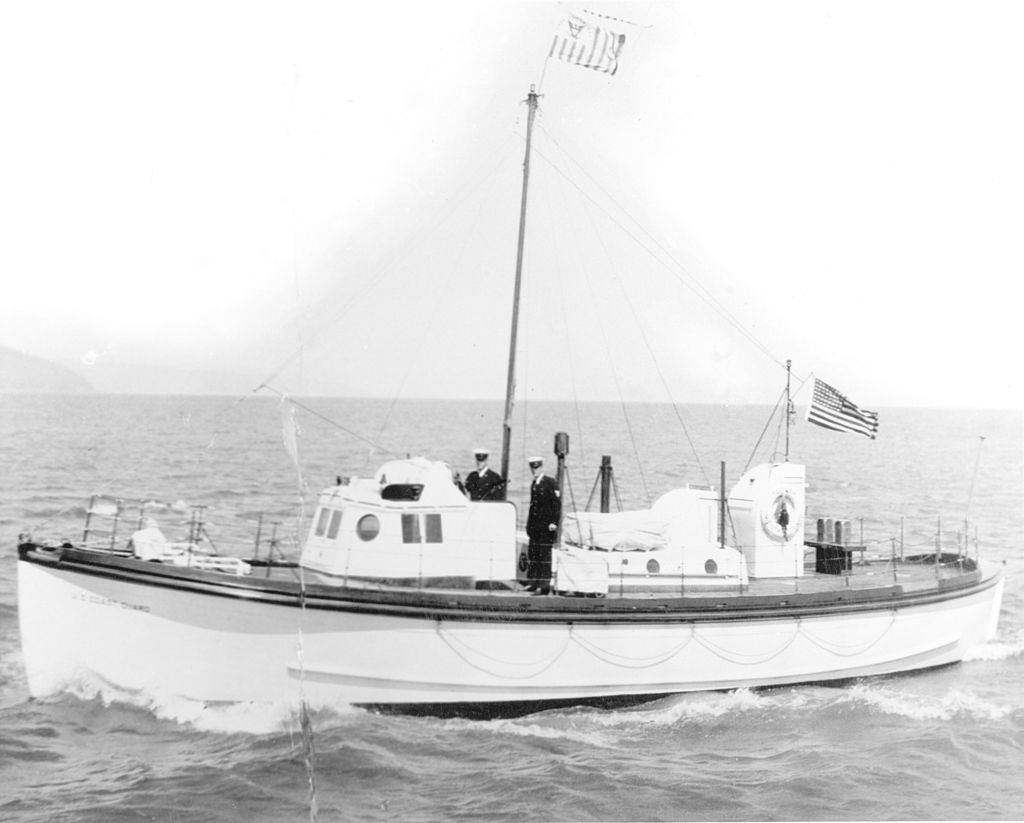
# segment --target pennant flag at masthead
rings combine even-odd
[[[625,41],[625,36],[599,27],[585,18],[575,14],[570,14],[554,37],[549,56],[590,69],[614,75],[618,67],[618,59]]]

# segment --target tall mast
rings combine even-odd
[[[515,363],[517,344],[518,320],[525,233],[525,229],[532,134],[538,98],[534,85],[531,85],[527,100],[528,110],[525,154],[523,166],[523,178],[513,301],[503,429],[501,467],[501,475],[505,483],[504,489],[507,495],[509,471],[511,429],[515,389]]]

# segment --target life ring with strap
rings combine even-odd
[[[800,527],[802,520],[802,514],[797,508],[791,495],[785,491],[777,494],[770,506],[762,512],[761,519],[762,528],[767,536],[776,541],[784,543],[792,539]]]

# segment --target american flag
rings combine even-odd
[[[813,396],[807,415],[808,421],[829,429],[839,431],[848,431],[863,434],[875,440],[878,429],[878,412],[863,410],[851,402],[839,391],[815,377]]]
[[[625,41],[625,35],[617,34],[609,30],[600,28],[588,20],[575,14],[570,14],[558,33],[554,37],[549,56],[587,68],[614,75],[618,66],[618,59]]]

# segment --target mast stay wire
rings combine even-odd
[[[744,474],[748,470],[766,433],[786,395],[785,388],[781,394],[768,418],[762,431],[758,438],[746,463],[743,470]],[[778,439],[776,435],[776,444]],[[786,414],[789,414],[787,409]]]
[[[690,447],[691,452],[704,479],[706,484],[711,485],[710,480],[701,460],[695,444],[670,388],[666,377],[655,354],[649,338],[640,320],[635,306],[623,281],[614,265],[608,264],[613,278],[619,287],[643,343],[648,352],[673,411]],[[584,205],[584,210],[588,217],[595,235],[604,253],[604,259],[610,261],[612,257],[604,240],[604,236],[598,229],[592,211]]]
[[[474,209],[469,231],[459,233],[462,240],[461,245],[450,264],[445,266],[446,275],[439,287],[433,289],[433,298],[431,309],[425,313],[419,334],[416,339],[424,341],[441,320],[441,313],[436,310],[445,295],[450,294],[449,285],[456,271],[460,270],[460,264],[465,257],[470,238],[476,235],[475,230],[483,214],[483,209]],[[422,345],[415,345],[412,355],[408,359],[397,388],[384,415],[377,434],[378,439],[382,438],[390,423],[391,416],[403,392],[405,385],[422,350]]]
[[[268,384],[264,383],[257,387],[254,392],[265,389],[275,394],[282,399],[316,417],[326,423],[340,430],[354,438],[368,445],[375,450],[381,453],[395,457],[400,457],[399,453],[385,447],[349,429],[306,404]]]
[[[623,281],[615,267],[611,265],[611,272],[622,293],[644,345],[650,356],[663,388],[668,398],[679,425],[682,430],[705,483],[711,486],[711,482],[692,437],[670,388],[667,379],[655,354],[650,341],[638,316],[636,308]],[[605,243],[603,235],[598,229],[594,215],[584,202],[584,210],[588,217],[594,234],[603,250],[605,260],[612,259]],[[554,140],[553,144],[559,152],[564,154],[564,149]],[[565,198],[564,188],[560,188],[564,202]],[[551,135],[544,129],[545,136]],[[580,187],[574,186],[578,192]]]
[[[564,278],[560,275],[557,279],[559,290],[559,298],[560,312],[565,336],[568,361],[570,382],[572,390],[573,404],[579,440],[579,455],[581,463],[585,462],[585,458],[582,421],[580,411],[580,401],[578,392],[572,346],[572,337],[569,326]],[[556,242],[554,246],[557,270],[560,274],[564,269],[561,258],[560,247]]]
[[[432,218],[404,248],[397,251],[390,261],[378,267],[372,277],[335,311],[327,310],[322,312],[319,319],[311,321],[309,325],[315,327],[306,336],[305,343],[294,350],[257,386],[254,392],[276,379],[293,361],[302,356],[303,350],[344,317],[398,269],[401,263],[407,259],[428,240],[434,237],[436,228],[448,220],[456,210],[475,191],[493,182],[500,169],[509,162],[508,152],[504,150],[504,145],[519,137],[513,128],[506,136],[505,141],[490,157],[497,157],[497,162],[491,164],[489,172],[479,175],[468,175],[467,180],[445,204],[443,208],[436,210]],[[327,308],[334,305],[331,295],[344,287],[340,283],[319,302]]]
[[[631,421],[628,413],[620,379],[613,359],[605,325],[601,320],[601,314],[598,307],[594,301],[595,290],[588,271],[584,266],[583,271],[584,277],[593,308],[593,315],[597,321],[596,326],[599,331],[612,378],[617,392],[626,428],[637,465],[645,497],[650,505],[651,501],[650,494]],[[598,236],[601,243],[600,233],[595,232]],[[564,190],[561,190],[564,202]],[[563,176],[558,175],[563,179],[568,179]]]
[[[496,152],[497,162],[491,164],[487,172],[480,175],[469,175],[467,181],[448,201],[445,207],[434,212],[434,217],[404,249],[396,254],[389,262],[379,267],[374,276],[345,303],[335,311],[323,311],[318,321],[311,321],[310,325],[318,324],[313,331],[307,334],[305,341],[293,351],[258,385],[251,390],[253,395],[264,388],[284,398],[285,394],[270,384],[319,337],[343,318],[399,268],[400,264],[407,259],[429,239],[435,235],[435,229],[449,219],[461,204],[489,185],[493,188],[494,181],[501,169],[509,163],[509,152],[502,149]],[[397,452],[383,447],[378,443],[347,428],[308,406],[299,403],[289,396],[289,401],[338,429],[386,455],[399,456]],[[504,145],[511,143],[518,136],[514,129],[507,134]],[[329,306],[334,302],[325,298],[322,305]],[[334,291],[341,291],[339,285]]]
[[[634,226],[647,238],[647,243],[628,228],[539,149],[537,153],[552,169],[555,173],[562,177],[600,210],[631,239],[680,282],[696,294],[750,343],[778,366],[785,368],[785,363],[773,354],[764,343],[724,306],[700,280],[690,272],[641,224],[608,193],[569,152],[562,148],[558,141],[540,123],[539,127],[551,141],[582,173],[618,211],[627,216]],[[663,258],[655,254],[651,244],[660,252]]]

